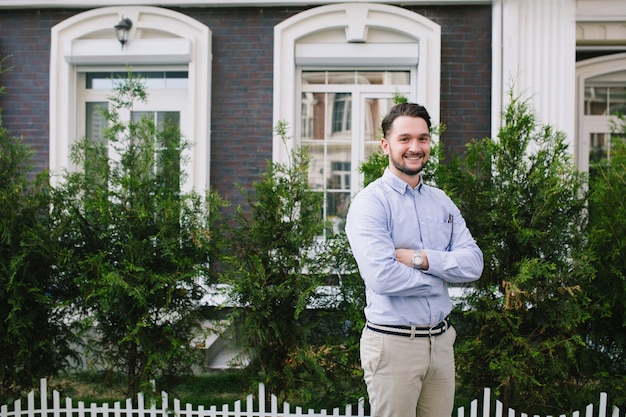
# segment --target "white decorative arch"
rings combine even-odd
[[[440,106],[441,28],[438,24],[416,13],[400,7],[373,3],[345,3],[316,7],[298,14],[277,25],[274,30],[274,124],[284,119],[291,126],[295,126],[296,110],[296,66],[298,62],[310,62],[317,60],[324,65],[369,65],[388,66],[407,64],[407,60],[415,60],[411,63],[417,66],[417,83],[409,98],[426,106],[434,122],[439,124]],[[286,154],[279,138],[274,138],[273,160],[284,160]],[[303,51],[306,56],[297,56],[297,50]]]
[[[589,123],[589,117],[585,117],[584,109],[585,99],[585,86],[588,79],[600,76],[612,77],[614,82],[626,84],[626,53],[619,53],[594,58],[578,62],[576,66],[576,106],[577,122],[575,152],[576,162],[579,170],[584,171],[588,171],[589,167],[589,142],[584,132],[589,128],[584,124]],[[607,121],[606,129],[608,130],[609,126]]]
[[[175,65],[187,67],[189,79],[189,108],[193,110],[191,131],[186,132],[187,139],[194,143],[191,155],[190,186],[201,193],[209,187],[211,75],[211,32],[205,25],[183,14],[163,8],[136,6],[114,6],[95,9],[78,14],[54,26],[51,35],[50,82],[50,168],[53,173],[69,166],[69,145],[76,139],[77,73],[79,67],[107,71],[113,66],[126,65]],[[122,48],[116,37],[114,27],[123,18],[131,18],[132,24],[128,43]]]

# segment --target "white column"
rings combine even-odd
[[[497,112],[498,103],[501,111],[494,115],[494,129],[499,126],[502,111],[509,102],[509,94],[512,90],[514,94],[528,100],[538,115],[539,123],[548,124],[565,133],[573,148],[575,128],[575,70],[576,26],[576,0],[495,0],[494,5],[494,101],[493,112]]]

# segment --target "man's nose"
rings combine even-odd
[[[413,152],[417,152],[421,150],[421,147],[419,141],[416,139],[409,141],[409,149]]]

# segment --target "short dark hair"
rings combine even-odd
[[[431,128],[431,122],[429,114],[425,107],[414,103],[399,103],[401,104],[396,104],[384,118],[381,124],[383,135],[383,137],[386,137],[395,119],[400,116],[406,116],[422,118],[425,120],[429,129]]]

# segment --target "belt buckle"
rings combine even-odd
[[[428,332],[430,338],[434,337],[435,335],[439,335],[444,333],[447,329],[448,325],[446,319],[445,319],[433,326],[429,327]],[[438,326],[442,326],[438,328],[438,333],[434,334],[433,333],[433,329],[437,328]]]

